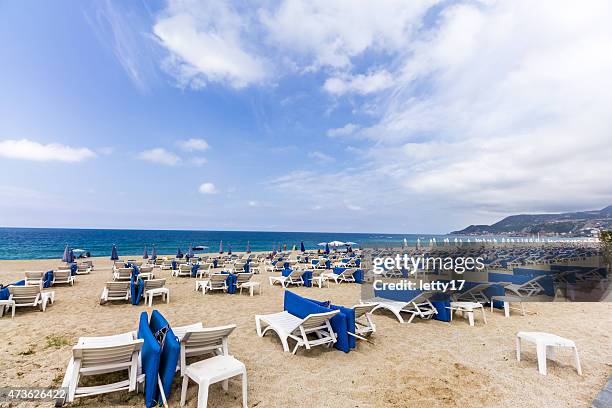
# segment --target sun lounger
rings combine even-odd
[[[43,271],[26,271],[25,274],[25,285],[28,286],[33,286],[37,285],[42,287],[43,283],[44,273]]]
[[[114,281],[110,282],[106,282],[105,287],[103,290],[101,297],[101,303],[113,300],[123,300],[127,301],[130,297],[130,282],[120,281]]]
[[[489,303],[489,299],[484,293],[485,290],[491,287],[497,283],[482,282],[477,284],[469,289],[462,292],[453,293],[452,297],[454,301],[463,301],[485,303]]]
[[[364,303],[376,303],[377,305],[371,310],[373,312],[379,309],[385,309],[391,311],[396,316],[400,323],[404,323],[404,319],[401,315],[401,312],[412,314],[411,315],[407,323],[411,323],[414,318],[418,316],[423,319],[429,319],[433,317],[433,315],[437,314],[437,310],[429,300],[430,297],[434,295],[434,292],[420,292],[408,301],[399,301],[378,297],[372,298]]]
[[[282,286],[286,288],[290,285],[304,285],[303,275],[305,271],[298,270],[294,270],[287,276],[270,276],[269,279],[270,285],[274,285],[277,281]]]
[[[144,281],[144,288],[143,292],[144,296],[144,301],[146,304],[148,299],[148,306],[151,307],[152,305],[153,297],[158,296],[162,296],[162,299],[169,303],[170,299],[169,293],[169,289],[165,287],[166,279],[150,279]]]
[[[255,282],[251,280],[253,273],[238,273],[236,280],[236,288],[240,290],[240,295],[243,289],[248,289],[251,297],[254,293],[254,288],[259,288],[261,294],[261,286],[259,282]]]
[[[228,291],[227,279],[228,275],[221,273],[214,273],[208,278],[210,279],[200,281],[196,281],[196,291],[202,289],[204,295],[206,291],[219,290]]]
[[[528,297],[538,294],[545,291],[544,287],[542,287],[538,281],[544,278],[546,275],[539,275],[521,284],[515,284],[511,283],[504,286],[504,290],[512,292],[519,296]]]
[[[134,268],[128,268],[120,267],[122,268],[117,268],[114,272],[113,276],[114,280],[119,281],[127,281],[131,280],[133,269]]]
[[[77,269],[76,274],[79,275],[89,274],[91,270],[92,269],[90,265],[85,263],[80,263],[77,265]]]
[[[227,337],[231,334],[237,325],[231,325],[209,328],[204,328],[200,322],[192,325],[180,327],[178,333],[173,329],[181,345],[181,352],[178,367],[182,376],[187,366],[186,360],[188,358],[210,354],[215,355],[229,355],[229,349],[227,341]]]
[[[68,284],[73,285],[75,281],[75,277],[73,276],[72,275],[70,270],[57,270],[59,271],[54,271],[52,285],[63,284]]]
[[[372,312],[377,305],[378,304],[372,303],[365,303],[363,304],[355,305],[352,309],[354,310],[355,316],[355,334],[362,336],[366,336],[376,332],[376,327],[372,319]]]
[[[133,332],[116,335],[100,337],[83,337],[79,338],[77,345],[73,347],[72,356],[68,364],[62,385],[62,387],[68,390],[65,400],[59,402],[56,406],[68,402],[73,402],[75,398],[126,390],[131,392],[136,390],[137,386],[139,366],[139,356],[143,343],[143,339],[136,339]],[[127,371],[128,379],[126,380],[88,387],[79,385],[81,376],[108,374],[108,373]]]
[[[25,307],[39,307],[43,312],[45,311],[48,298],[42,295],[41,289],[39,285],[34,285],[32,286],[9,286],[9,301],[14,301],[14,308]]]
[[[330,324],[330,319],[338,313],[338,309],[330,312],[311,314],[302,319],[293,315],[286,311],[272,314],[255,316],[256,327],[258,336],[263,337],[268,331],[272,330],[279,336],[285,352],[289,352],[288,338],[291,338],[297,342],[291,354],[296,354],[299,347],[304,347],[307,349],[320,345],[324,345],[331,347],[336,341],[336,336]],[[316,338],[311,338],[313,334]]]
[[[354,268],[348,268],[350,269],[346,269],[339,274],[333,273],[335,272],[330,272],[324,273],[324,276],[329,280],[333,280],[337,284],[343,282],[355,282],[354,274],[357,270]]]
[[[172,270],[171,275],[177,277],[182,277],[186,276],[189,277],[191,276],[191,272],[192,266],[187,264],[180,264],[182,265],[178,265],[178,269]]]

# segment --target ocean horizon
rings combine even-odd
[[[209,247],[202,252],[215,253],[219,251],[220,242],[223,241],[224,251],[228,252],[230,245],[233,252],[245,251],[248,242],[252,251],[270,251],[276,246],[280,245],[289,249],[294,245],[299,246],[302,241],[307,249],[319,249],[318,243],[336,240],[355,242],[359,244],[386,243],[401,243],[405,239],[411,244],[415,244],[418,239],[427,239],[431,238],[442,239],[451,235],[439,234],[406,234],[368,233],[261,231],[219,231],[197,230],[148,230],[124,229],[37,228],[0,227],[0,259],[5,260],[61,258],[66,245],[88,251],[92,257],[109,256],[114,243],[117,247],[119,256],[142,256],[145,244],[150,254],[154,244],[159,254],[173,254],[180,248],[183,252],[187,251],[190,245],[201,245]]]

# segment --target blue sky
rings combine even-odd
[[[368,4],[343,1],[194,2],[173,0],[152,2],[78,1],[0,1],[0,226],[285,230],[377,232],[446,232],[473,223],[487,223],[514,212],[555,211],[598,208],[612,203],[610,163],[611,50],[610,7],[604,2],[581,5],[552,2],[491,2],[387,1]]]

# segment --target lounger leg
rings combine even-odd
[[[577,371],[580,376],[582,376],[582,371],[579,356],[578,352],[577,347],[574,346],[573,348],[574,352],[575,364]]]
[[[517,336],[516,339],[516,353],[517,361],[519,361],[520,363],[521,351],[521,341],[520,337]]]
[[[487,324],[486,316],[485,311],[484,305],[483,307],[481,307],[483,318],[484,323]]]
[[[222,381],[222,388],[226,393],[228,392],[229,380],[227,379]]]
[[[248,391],[247,386],[247,373],[245,368],[242,373],[242,394],[243,404],[243,408],[247,408],[248,407],[247,402],[247,395]]]
[[[546,375],[547,371],[546,364],[546,346],[547,345],[538,343],[536,346],[537,357],[538,363],[538,369],[540,374],[545,375]]]
[[[504,301],[504,314],[507,319],[510,315],[510,306],[509,302]]]
[[[206,408],[207,406],[208,393],[209,387],[209,383],[205,381],[203,381],[203,382],[199,384],[198,397],[198,402],[197,407],[200,408]]]
[[[184,375],[183,374],[183,378],[181,392],[181,396],[180,405],[183,406],[185,405],[187,392],[189,379],[188,376]]]
[[[468,311],[467,313],[470,326],[474,326],[474,315],[473,311]]]

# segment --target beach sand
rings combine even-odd
[[[230,352],[247,366],[249,407],[562,407],[588,407],[612,372],[612,316],[610,303],[549,303],[527,304],[528,315],[523,317],[516,313],[505,319],[502,312],[487,313],[488,325],[483,325],[478,318],[476,327],[470,327],[464,319],[458,318],[451,323],[418,320],[403,325],[390,315],[376,313],[374,318],[378,331],[372,338],[375,344],[359,341],[356,350],[346,354],[339,351],[316,348],[310,351],[302,349],[295,356],[283,352],[278,338],[272,333],[261,339],[255,333],[254,315],[282,311],[283,289],[278,286],[270,287],[265,273],[254,277],[263,284],[263,294],[259,296],[195,293],[193,278],[171,278],[169,272],[156,270],[156,277],[165,277],[171,292],[170,305],[156,300],[154,305],[175,327],[200,321],[206,326],[236,324],[237,328],[230,338]],[[104,282],[111,279],[109,259],[93,258],[96,269],[90,275],[78,276],[75,286],[54,287],[56,301],[43,313],[32,308],[18,310],[14,319],[6,315],[0,319],[2,338],[0,345],[1,386],[58,387],[61,383],[71,351],[78,337],[107,335],[136,330],[139,314],[147,307],[116,303],[100,306],[99,301]],[[515,333],[522,330],[551,332],[574,340],[578,346],[584,376],[577,376],[570,350],[559,350],[556,362],[548,361],[548,376],[538,375],[534,345],[525,344],[521,363],[515,360]],[[298,294],[349,306],[357,303],[360,297],[360,284],[331,284],[329,288],[292,288]],[[22,279],[24,270],[47,270],[58,265],[59,260],[33,260],[29,261],[0,261],[0,278],[4,284]],[[114,393],[103,396],[77,399],[73,406],[144,406],[143,394]],[[238,379],[233,379],[226,395],[219,384],[210,387],[209,407],[240,407],[241,387]],[[173,406],[179,406],[181,382],[177,375],[169,402]],[[190,382],[187,406],[196,407],[197,386]],[[0,402],[0,406],[53,406],[29,402],[7,404]]]

